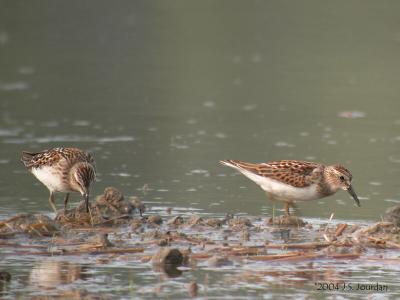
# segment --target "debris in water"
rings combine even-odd
[[[392,222],[395,226],[400,227],[400,205],[396,205],[396,206],[391,207],[386,210],[384,218],[385,221]]]
[[[178,249],[174,248],[164,247],[165,248],[161,248],[158,252],[153,255],[152,259],[152,263],[155,265],[172,265],[179,266],[183,264],[183,256],[182,252]]]
[[[33,236],[52,236],[60,231],[60,225],[48,217],[44,215],[22,213],[8,219],[4,221],[0,221],[0,238],[5,237],[10,237],[15,234],[20,233],[25,233],[29,234]]]
[[[188,291],[190,297],[197,297],[198,295],[198,286],[196,282],[194,281],[191,282],[187,285]]]
[[[160,215],[151,215],[147,217],[147,222],[151,224],[161,225],[163,222],[163,221]]]
[[[228,213],[225,218],[207,217],[207,214],[195,213],[183,213],[178,209],[171,211],[171,215],[162,212],[160,216],[151,210],[142,218],[135,212],[136,207],[131,201],[133,197],[125,197],[115,188],[109,187],[91,203],[90,214],[86,213],[84,203],[73,209],[59,212],[55,220],[43,215],[20,214],[0,222],[0,257],[15,256],[64,256],[91,260],[95,264],[112,264],[116,257],[120,261],[135,261],[135,263],[149,263],[161,278],[180,276],[184,272],[204,267],[219,268],[226,266],[232,268],[242,276],[250,276],[245,269],[252,269],[252,264],[258,263],[268,265],[275,263],[273,269],[265,268],[257,274],[257,267],[253,272],[262,278],[274,276],[285,279],[289,271],[312,282],[315,278],[308,270],[290,271],[279,269],[280,265],[291,266],[298,262],[312,264],[314,260],[329,264],[333,260],[338,260],[363,262],[368,260],[391,264],[400,262],[398,258],[390,255],[386,249],[400,249],[399,206],[388,209],[384,221],[367,226],[360,224],[340,223],[329,220],[308,224],[296,216],[280,216],[275,218],[235,217]],[[182,285],[191,298],[198,294],[198,283],[193,281]],[[208,279],[201,283],[205,293],[208,283]],[[0,271],[0,292],[2,289],[2,276]],[[68,267],[64,267],[60,270],[73,271]],[[53,267],[42,264],[48,269]]]
[[[290,216],[283,215],[276,217],[272,217],[268,219],[267,224],[270,225],[274,225],[293,226],[302,227],[306,225],[306,222],[305,222],[300,218],[296,216]]]
[[[106,187],[103,195],[97,196],[95,202],[90,203],[90,211],[88,214],[82,201],[78,207],[72,209],[59,211],[55,220],[59,223],[66,226],[75,227],[102,225],[114,225],[123,224],[132,218],[131,215],[133,212],[134,208],[129,201],[125,200],[121,192],[115,188],[111,187]]]
[[[213,256],[207,260],[208,266],[213,267],[215,267],[228,266],[233,264],[233,262],[226,257],[224,256],[214,255],[216,256]]]
[[[9,272],[5,271],[0,271],[0,281],[7,282],[9,282],[11,279],[11,274]]]

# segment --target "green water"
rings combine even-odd
[[[155,211],[163,211],[168,207],[179,208],[182,213],[197,211],[203,214],[222,215],[227,212],[266,217],[272,215],[272,206],[260,188],[246,178],[218,164],[219,159],[238,159],[251,162],[285,159],[299,159],[342,164],[352,171],[354,188],[361,199],[362,207],[358,209],[346,193],[340,192],[328,198],[299,205],[301,216],[314,219],[327,219],[333,212],[338,220],[368,222],[379,220],[387,208],[400,202],[399,176],[400,172],[400,84],[400,30],[398,14],[400,2],[394,1],[177,1],[121,1],[112,4],[104,1],[0,1],[0,215],[2,219],[20,212],[50,213],[47,190],[25,171],[18,159],[22,150],[40,150],[56,146],[75,146],[95,152],[99,178],[93,188],[93,194],[99,194],[108,186],[115,186],[127,195],[139,195]],[[313,290],[313,297],[334,297],[328,294],[315,294],[313,285],[285,287],[247,284],[226,288],[216,271],[199,268],[167,283],[172,290],[195,278],[203,281],[204,274],[215,279],[215,287],[207,292],[209,297],[270,297],[275,296],[303,298]],[[158,277],[150,268],[116,264],[91,269],[87,289],[121,290],[118,295],[129,298],[138,285],[153,285]],[[38,263],[35,258],[24,257],[4,262],[18,280],[6,296],[13,298],[17,292],[27,298],[44,292],[24,283]],[[383,272],[381,281],[389,280],[399,269]],[[140,189],[147,184],[151,190],[144,196]],[[80,198],[76,194],[70,201],[75,204]],[[185,298],[188,294],[178,293],[173,296]],[[360,274],[372,272],[367,266]],[[166,292],[158,297],[169,297],[171,293]],[[75,264],[81,267],[82,261],[78,259]]]

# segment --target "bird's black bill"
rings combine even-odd
[[[84,196],[86,208],[86,212],[89,213],[89,196],[90,195],[86,194]]]
[[[350,185],[348,189],[347,188],[348,193],[352,196],[356,203],[358,207],[362,206],[360,204],[360,202],[356,194],[351,185]]]

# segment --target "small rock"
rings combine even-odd
[[[162,239],[157,242],[158,246],[163,247],[168,245],[169,243],[167,239]]]
[[[216,256],[213,256],[207,260],[208,266],[213,267],[228,266],[233,264],[234,263],[227,258],[227,257],[220,256],[214,255]]]
[[[160,215],[151,215],[147,218],[147,222],[150,223],[160,225],[164,222],[163,221]]]
[[[158,252],[153,255],[152,259],[152,263],[156,265],[175,265],[177,266],[182,265],[183,261],[183,255],[179,249],[174,248],[172,249],[168,247],[164,247],[166,248],[161,248]]]
[[[400,227],[400,205],[399,205],[388,208],[387,210],[386,210],[384,218],[384,221],[391,222],[395,225],[395,226]]]

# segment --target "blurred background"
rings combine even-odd
[[[51,212],[46,188],[30,175],[19,161],[21,150],[37,151],[57,146],[73,146],[92,151],[96,159],[99,176],[91,194],[98,195],[108,186],[114,186],[127,195],[138,195],[152,208],[163,210],[167,207],[206,214],[245,213],[251,215],[270,215],[272,206],[258,186],[233,170],[219,165],[219,159],[237,159],[254,162],[284,159],[294,159],[343,164],[353,172],[354,187],[363,205],[358,209],[346,193],[340,192],[331,197],[299,205],[302,217],[328,218],[333,211],[338,219],[379,220],[387,207],[400,202],[399,176],[400,172],[400,84],[400,27],[398,15],[400,2],[350,1],[204,1],[120,1],[111,6],[105,1],[1,1],[0,18],[0,217],[19,212]],[[75,193],[70,203],[80,202],[80,196]],[[58,206],[63,206],[59,195]]]

